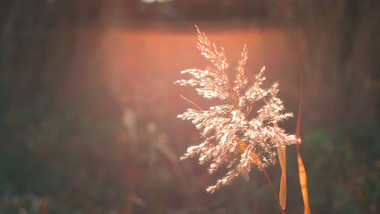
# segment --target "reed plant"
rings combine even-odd
[[[196,87],[197,93],[207,99],[217,100],[219,104],[204,110],[193,102],[183,97],[194,106],[178,116],[178,118],[191,121],[200,132],[203,142],[198,145],[190,146],[180,159],[185,159],[199,154],[199,164],[210,163],[208,170],[211,175],[221,166],[227,166],[228,172],[213,185],[209,186],[205,191],[213,193],[222,186],[230,183],[233,178],[242,175],[248,180],[250,171],[256,169],[263,172],[281,212],[285,214],[286,202],[286,146],[297,143],[297,148],[300,141],[298,135],[289,134],[277,124],[294,116],[292,112],[286,112],[282,100],[278,97],[279,83],[275,82],[270,88],[263,88],[265,67],[256,75],[253,82],[249,81],[245,73],[245,67],[248,57],[248,52],[245,44],[240,59],[234,73],[231,73],[223,47],[218,49],[196,25],[198,40],[197,47],[205,58],[213,64],[205,69],[187,69],[180,72],[189,76],[188,79],[177,80],[175,84]],[[277,157],[280,163],[282,172],[279,194],[278,198],[266,170],[267,166],[276,164]],[[305,213],[311,213],[306,211],[308,207],[305,202]]]

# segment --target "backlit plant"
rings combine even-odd
[[[207,192],[214,193],[220,186],[229,184],[234,177],[242,174],[248,181],[250,170],[256,168],[264,173],[281,211],[285,211],[286,191],[286,165],[285,146],[297,143],[297,137],[292,134],[287,134],[284,129],[279,127],[278,123],[293,116],[292,113],[284,112],[285,108],[282,101],[278,96],[279,85],[276,81],[270,88],[263,88],[265,66],[256,76],[251,84],[245,74],[245,65],[248,57],[246,45],[244,47],[234,75],[230,73],[230,69],[223,47],[219,51],[215,44],[210,42],[206,35],[197,28],[198,36],[197,47],[205,58],[214,65],[205,69],[186,69],[180,73],[190,75],[188,79],[176,80],[176,84],[196,87],[197,93],[207,99],[216,99],[220,101],[220,105],[212,106],[205,110],[192,102],[197,109],[190,108],[178,117],[184,120],[190,120],[200,132],[203,139],[201,144],[189,147],[181,159],[185,159],[199,154],[199,164],[210,163],[208,170],[210,174],[214,173],[219,167],[225,164],[229,170],[224,177],[220,179],[214,185],[207,187]],[[269,164],[275,164],[278,155],[283,173],[280,190],[280,201],[277,197],[265,169]]]

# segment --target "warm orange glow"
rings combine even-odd
[[[127,106],[132,107],[139,111],[149,108],[157,114],[163,113],[160,108],[171,108],[175,106],[187,106],[180,100],[179,96],[185,89],[177,90],[177,87],[173,87],[173,83],[180,75],[179,71],[191,67],[204,67],[208,64],[200,55],[194,44],[196,40],[194,27],[190,26],[185,30],[136,29],[124,30],[111,29],[105,32],[102,47],[102,51],[105,58],[105,63],[103,69],[103,78],[111,90],[119,100]],[[251,78],[265,64],[271,71],[267,73],[267,77],[279,80],[290,72],[283,69],[284,61],[292,61],[291,48],[286,41],[286,35],[283,31],[276,29],[264,29],[250,30],[240,29],[218,30],[207,30],[207,36],[217,44],[225,48],[232,69],[236,68],[240,52],[246,42],[248,52],[247,75]],[[155,109],[150,107],[155,104]],[[285,82],[283,88],[287,87]]]

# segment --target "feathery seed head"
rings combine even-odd
[[[189,147],[181,159],[185,159],[198,154],[200,164],[211,162],[208,170],[210,174],[214,173],[223,163],[227,163],[230,170],[223,178],[218,180],[216,184],[207,188],[207,192],[212,193],[221,186],[229,183],[235,177],[241,174],[248,180],[249,172],[255,167],[262,170],[270,164],[275,164],[277,148],[296,143],[296,135],[286,134],[284,130],[276,124],[291,117],[293,113],[284,113],[285,108],[281,99],[277,97],[279,83],[275,83],[268,89],[262,88],[262,84],[265,79],[264,75],[265,67],[256,75],[255,80],[252,84],[248,84],[248,80],[245,74],[245,65],[249,55],[245,44],[236,71],[235,79],[231,81],[227,71],[229,67],[223,47],[219,51],[214,43],[211,43],[204,33],[196,26],[198,35],[197,47],[203,56],[212,63],[214,67],[203,70],[199,69],[186,69],[180,73],[191,75],[189,79],[176,80],[176,84],[196,87],[198,94],[208,99],[219,99],[223,104],[211,107],[207,110],[197,109],[189,109],[178,117],[184,120],[190,120],[201,133],[204,140],[201,144]],[[259,100],[262,105],[252,118],[253,105],[259,105]]]

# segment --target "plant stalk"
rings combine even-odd
[[[280,210],[282,214],[285,214],[285,210],[283,210],[281,204],[280,204],[277,196],[271,182],[265,169],[264,167],[263,170],[263,171],[265,175],[266,180],[271,189],[273,195]]]

